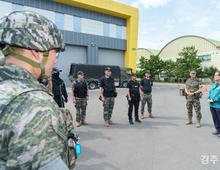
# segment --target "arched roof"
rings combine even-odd
[[[151,49],[143,48],[138,48],[138,50],[145,50],[152,54],[153,55],[158,55],[160,51],[160,50]]]
[[[171,41],[164,46],[159,53],[160,58],[164,58],[174,56],[178,56],[178,54],[181,50],[182,52],[183,47],[190,46],[194,45],[197,50],[198,48],[198,52],[207,51],[216,50],[217,46],[219,46],[220,45],[220,41],[218,41],[202,37],[193,35],[189,35],[185,36],[182,36],[175,39]]]

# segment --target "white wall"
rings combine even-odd
[[[83,33],[96,35],[103,36],[103,22],[89,19],[83,18],[81,18],[81,32]],[[55,12],[50,11],[32,7],[24,6],[23,10],[27,10],[36,12],[42,15],[43,15],[49,19],[54,23],[55,23]],[[4,16],[4,15],[13,11],[12,6],[14,5],[11,3],[0,1],[0,8],[1,6],[0,14],[0,18]],[[73,16],[65,14],[64,15],[64,30],[73,31],[74,31],[73,24]],[[109,37],[116,38],[116,25],[114,24],[109,24]],[[122,26],[122,39],[127,39],[126,36],[126,27]]]
[[[122,39],[127,39],[126,32],[126,27],[122,26]]]
[[[0,18],[9,13],[12,11],[12,3],[11,3],[0,1],[0,8],[1,6],[0,14]]]
[[[73,31],[73,16],[65,14],[64,15],[64,30]]]
[[[116,25],[114,24],[109,24],[109,37],[116,38]]]
[[[54,23],[55,23],[55,12],[45,10],[37,8],[27,7],[29,6],[24,6],[24,10],[28,10],[31,11],[36,12],[46,17]]]
[[[81,18],[81,32],[84,33],[98,35],[103,36],[103,22],[92,20],[84,18]]]

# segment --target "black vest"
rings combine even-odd
[[[139,93],[139,83],[137,81],[134,83],[132,83],[132,87],[130,93],[131,94],[138,95]],[[132,81],[131,79],[130,81]]]
[[[52,76],[52,87],[53,87],[52,91],[56,97],[56,95],[61,95],[65,94],[65,90],[63,80],[61,79],[54,79]]]
[[[108,80],[105,76],[103,77],[104,81],[104,86],[103,87],[104,91],[109,92],[107,93],[111,92],[115,90],[114,80],[111,76]]]
[[[87,85],[85,81],[85,79],[81,85],[78,80],[75,80],[76,84],[75,85],[74,96],[76,97],[83,98],[87,96]]]

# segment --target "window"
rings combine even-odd
[[[198,56],[198,58],[203,59],[202,62],[211,62],[211,55],[204,55],[202,56]]]
[[[16,11],[23,10],[23,6],[21,5],[13,4],[13,11]]]
[[[103,35],[109,37],[109,24],[107,23],[103,23]]]
[[[141,64],[136,64],[136,68],[140,68]]]
[[[121,26],[117,26],[116,24],[116,38],[122,38],[122,27]]]
[[[60,29],[64,29],[64,16],[65,15],[58,13],[55,14],[56,26]]]
[[[160,76],[160,78],[165,78],[166,76],[166,74],[165,73],[161,73]]]
[[[81,18],[79,17],[74,17],[73,21],[74,20],[73,22],[74,24],[74,31],[77,32],[81,32]]]

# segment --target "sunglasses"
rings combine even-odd
[[[56,54],[56,59],[60,56],[61,52],[60,49],[54,49],[57,51]]]

